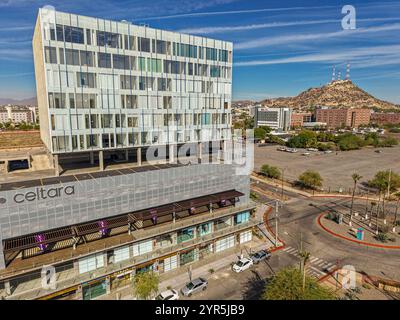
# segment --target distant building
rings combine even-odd
[[[306,123],[313,121],[312,120],[312,116],[313,116],[311,112],[302,112],[298,113],[292,113],[291,118],[291,127],[303,127],[305,122]]]
[[[375,124],[381,125],[390,124],[400,124],[400,113],[372,113],[371,118],[371,122]]]
[[[258,127],[267,126],[275,130],[282,131],[287,131],[290,129],[292,109],[288,108],[267,108],[257,107],[255,114],[255,126]]]
[[[350,127],[355,128],[361,125],[367,125],[370,123],[371,115],[371,110],[369,109],[354,108],[344,109],[335,109],[324,107],[316,109],[315,114],[316,122],[321,122],[326,123],[328,128]]]
[[[16,106],[8,105],[6,106],[0,107],[0,123],[4,123],[8,122],[19,123],[23,122],[30,123],[35,123],[36,121],[36,108],[33,106]]]

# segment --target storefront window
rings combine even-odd
[[[178,231],[178,238],[177,236],[178,243],[182,243],[183,242],[188,241],[194,238],[195,233],[195,229],[193,228],[188,228],[186,229],[185,229]]]
[[[208,222],[208,223],[201,224],[198,228],[199,235],[202,236],[206,235],[211,233],[212,229],[212,222]]]
[[[240,213],[235,216],[235,225],[243,223],[248,222],[250,217],[250,213],[248,212],[242,212],[244,213]]]
[[[104,280],[89,284],[82,287],[83,295],[83,300],[91,300],[102,295],[106,294],[107,291],[106,286],[106,282],[107,281]]]

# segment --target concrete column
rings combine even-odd
[[[100,171],[104,171],[104,155],[103,151],[99,151],[99,167]]]
[[[127,150],[129,149],[125,150],[125,158],[128,163],[129,159],[129,150]]]
[[[5,160],[5,169],[7,175],[9,172],[9,161],[7,160]]]
[[[137,163],[140,167],[142,164],[142,157],[141,148],[137,148]]]
[[[4,256],[2,243],[2,239],[0,237],[0,270],[7,268],[6,267],[5,260]]]
[[[4,283],[6,295],[8,296],[12,294],[11,292],[11,288],[10,281],[6,280],[8,281],[4,281],[6,282]]]
[[[110,276],[107,276],[105,281],[106,283],[106,294],[110,294],[111,292],[111,280]]]
[[[176,150],[175,150],[177,146],[175,145],[169,145],[169,163],[175,163],[176,161]]]
[[[203,144],[201,141],[199,144],[198,142],[197,149],[197,155],[200,160],[201,160],[202,156],[202,152]]]
[[[92,152],[89,153],[90,157],[90,164],[93,165],[94,165],[94,153]]]
[[[82,287],[83,286],[79,285],[77,290],[76,293],[76,300],[83,300],[83,292]]]
[[[60,175],[59,168],[59,162],[58,155],[54,155],[54,162],[55,176],[59,176]]]

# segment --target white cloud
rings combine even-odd
[[[310,25],[319,24],[338,23],[340,24],[341,20],[337,19],[327,19],[323,20],[306,20],[302,21],[280,22],[272,22],[266,23],[245,25],[227,26],[202,27],[196,28],[191,28],[181,29],[176,32],[179,32],[191,34],[211,34],[228,32],[243,31],[272,28],[288,27],[293,26]],[[400,17],[396,17],[394,18],[371,18],[357,19],[358,22],[363,21],[361,22],[395,21],[400,20]]]
[[[234,63],[234,66],[239,67],[248,66],[271,65],[296,63],[319,62],[329,62],[333,63],[337,62],[350,61],[354,60],[353,66],[358,67],[365,67],[372,66],[380,62],[382,64],[396,64],[400,63],[400,57],[397,60],[393,59],[400,51],[400,45],[389,45],[387,46],[380,46],[360,48],[353,48],[355,49],[348,48],[335,52],[302,55],[291,57],[276,59],[244,61]],[[384,59],[388,57],[391,59]]]
[[[396,23],[394,24],[386,25],[363,28],[359,28],[354,30],[343,30],[332,32],[325,33],[305,34],[296,34],[283,36],[267,37],[260,38],[248,41],[245,41],[235,45],[235,49],[249,49],[269,46],[278,45],[290,44],[302,42],[308,42],[314,40],[342,37],[351,36],[388,31],[400,30],[400,23]]]
[[[275,8],[253,9],[240,10],[226,11],[203,12],[187,13],[171,15],[153,17],[149,17],[143,18],[146,20],[167,19],[178,18],[195,17],[204,16],[223,15],[242,14],[251,13],[270,12],[283,11],[306,10],[316,9],[331,8],[335,6],[316,6],[314,7],[297,7]]]

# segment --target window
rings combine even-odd
[[[156,72],[160,73],[162,72],[161,61],[160,59],[149,58],[147,59],[147,63],[148,71],[151,72]]]
[[[217,252],[221,252],[222,251],[230,248],[234,246],[234,241],[235,243],[234,236],[230,236],[228,237],[218,241],[216,241],[215,251]]]
[[[131,76],[122,75],[120,76],[121,84],[121,89],[134,89],[136,88],[135,81],[135,77]]]
[[[144,254],[152,251],[153,249],[153,242],[152,240],[148,240],[142,242],[133,244],[133,256],[136,256]]]
[[[208,223],[201,224],[198,228],[198,232],[200,236],[203,236],[211,233],[212,229],[212,222],[208,222]]]
[[[101,116],[102,122],[102,128],[110,128],[112,127],[113,119],[113,115],[109,114],[104,114]]]
[[[134,50],[135,48],[135,41],[134,36],[130,36],[126,35],[124,36],[125,48],[125,49],[130,50]]]
[[[92,67],[94,66],[93,52],[85,51],[80,51],[80,56],[81,66],[85,66]]]
[[[97,31],[97,45],[100,46],[115,48],[119,48],[119,41],[120,35],[118,34],[107,32],[101,31]]]
[[[166,54],[167,52],[167,45],[166,41],[158,40],[156,42],[156,53],[162,54]]]
[[[146,59],[143,57],[139,57],[138,60],[138,65],[139,71],[146,71]]]
[[[92,43],[92,33],[90,29],[86,29],[86,40],[88,41],[86,41],[88,45],[91,45]]]
[[[213,48],[206,48],[206,59],[208,60],[212,60],[216,61],[217,59],[217,49]]]
[[[104,258],[102,254],[98,254],[87,257],[78,260],[79,272],[80,274],[88,272],[95,270],[104,266]]]
[[[220,67],[216,66],[210,66],[210,76],[213,77],[220,77]]]
[[[240,213],[235,216],[235,225],[243,223],[248,222],[250,217],[250,213],[248,212],[242,212],[244,213]]]
[[[83,44],[84,42],[84,32],[82,28],[67,26],[57,25],[56,27],[57,41],[63,41],[72,43],[76,43]]]
[[[226,62],[228,61],[228,52],[229,51],[220,49],[219,52],[219,61]]]
[[[132,116],[128,116],[127,120],[128,122],[128,127],[130,128],[137,127],[138,125],[138,118],[136,116],[130,117]]]
[[[189,228],[188,228],[180,230],[177,233],[177,242],[180,243],[188,241],[194,238],[195,234],[195,228],[193,227]]]
[[[150,39],[146,38],[138,37],[138,50],[144,52],[150,52]]]
[[[114,54],[113,57],[113,68],[118,69],[132,70],[132,57],[121,55]]]
[[[118,248],[114,250],[114,263],[118,263],[118,262],[126,260],[130,258],[129,246],[123,246],[125,247]]]
[[[97,147],[98,145],[98,135],[96,134],[89,134],[91,135],[87,135],[87,139],[88,147]]]
[[[65,94],[57,93],[49,93],[49,108],[53,108],[60,109],[66,108],[65,98]]]
[[[96,87],[95,74],[91,73],[79,72],[77,74],[77,79],[78,87],[83,87],[94,88]]]
[[[252,232],[253,231],[250,230],[240,233],[239,239],[240,243],[244,243],[252,240]]]
[[[56,48],[52,47],[45,47],[45,59],[46,63],[52,63],[56,64],[57,62],[57,53]]]
[[[103,53],[98,53],[98,67],[101,68],[111,68],[111,54]]]

